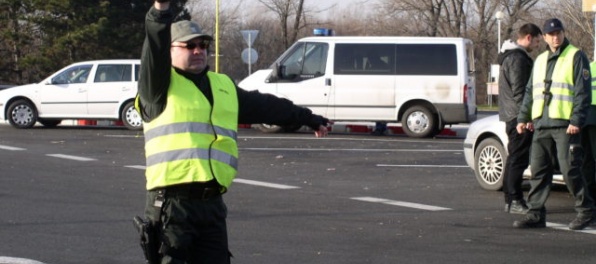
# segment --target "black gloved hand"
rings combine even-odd
[[[319,126],[328,126],[329,122],[330,122],[329,119],[326,118],[318,115],[313,115],[311,119],[308,124],[305,124],[309,127],[315,131],[319,130]]]

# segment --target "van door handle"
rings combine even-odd
[[[326,78],[325,81],[325,85],[327,86],[331,86],[331,79],[330,78]]]

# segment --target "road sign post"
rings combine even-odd
[[[241,30],[241,32],[248,46],[248,48],[244,50],[243,49],[242,56],[241,56],[243,61],[248,64],[248,74],[250,75],[252,72],[251,65],[255,63],[256,62],[258,58],[258,54],[256,50],[252,49],[252,45],[254,41],[258,35],[259,31],[257,30]]]

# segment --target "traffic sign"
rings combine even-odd
[[[256,50],[252,48],[247,48],[242,51],[241,57],[244,63],[250,64],[254,64],[258,59],[258,54]]]

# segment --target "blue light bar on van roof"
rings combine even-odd
[[[324,28],[315,28],[313,31],[313,35],[316,36],[333,36],[335,35],[333,30],[332,29]]]

